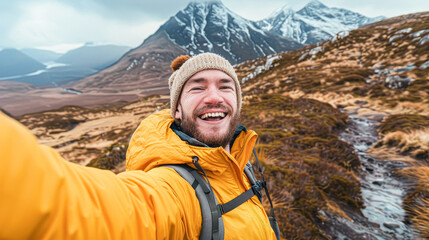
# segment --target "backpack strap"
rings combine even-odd
[[[256,179],[252,164],[250,163],[252,162],[248,161],[245,166],[244,171],[245,174],[249,180],[249,181],[252,186],[256,184],[257,184],[258,180]],[[262,205],[262,194],[261,189],[256,193]]]
[[[255,150],[253,150],[262,177],[262,181],[257,180],[253,171],[252,165],[249,161],[245,167],[244,172],[248,178],[251,184],[251,188],[225,204],[219,204],[211,187],[210,182],[204,170],[198,162],[198,157],[193,157],[193,163],[196,168],[203,173],[206,179],[196,170],[185,164],[177,165],[164,165],[160,167],[168,167],[172,168],[190,184],[194,189],[200,204],[202,216],[202,226],[199,240],[200,239],[205,239],[224,240],[224,227],[222,215],[234,209],[247,201],[251,198],[256,195],[262,204],[262,195],[261,190],[265,189],[268,198],[271,206],[270,216],[269,218],[270,224],[275,233],[278,240],[280,239],[279,227],[274,214],[274,210],[263,175]]]
[[[261,191],[263,188],[263,183],[259,181],[257,181],[257,183],[253,185],[252,186],[251,188],[246,191],[230,201],[224,204],[219,204],[218,206],[222,215],[234,209],[242,204],[251,198],[255,195],[259,196],[260,193],[261,195]]]
[[[271,209],[270,212],[271,217],[269,217],[270,224],[276,236],[276,239],[279,240],[280,238],[280,232],[277,220],[276,219],[274,211],[274,207],[268,190],[265,179],[264,180],[263,170],[258,159],[255,149],[253,147],[253,151],[258,167],[258,169],[261,175],[264,189],[267,197],[269,201]]]
[[[194,189],[197,197],[199,201],[201,210],[202,218],[202,225],[199,239],[202,240],[210,239],[217,240],[224,240],[224,226],[222,216],[217,207],[218,203],[216,197],[211,188],[200,173],[196,170],[192,168],[185,164],[181,164],[179,165],[164,165],[160,167],[168,167],[173,169],[191,185]]]

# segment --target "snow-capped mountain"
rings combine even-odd
[[[284,7],[267,18],[258,22],[257,25],[261,28],[270,32],[291,38],[303,44],[314,44],[318,42],[332,38],[340,31],[348,31],[370,23],[382,20],[384,17],[369,18],[355,12],[340,8],[330,8],[316,0],[313,0],[304,7],[296,12],[292,9],[288,7]]]
[[[214,52],[223,56],[233,63],[239,63],[248,60],[284,51],[300,48],[302,45],[291,39],[262,29],[254,22],[243,18],[226,8],[220,0],[214,0],[210,1],[192,2],[184,9],[180,11],[174,16],[169,19],[158,31],[165,31],[172,41],[186,50],[191,56],[203,52]]]
[[[245,19],[236,14],[224,6],[220,0],[201,0],[188,3],[187,7],[168,19],[155,33],[150,36],[138,47],[129,51],[115,64],[93,75],[72,84],[72,88],[84,91],[105,91],[112,92],[121,89],[121,91],[141,90],[141,93],[146,95],[153,94],[168,93],[168,85],[167,80],[171,73],[170,64],[177,56],[185,54],[194,55],[203,52],[213,52],[221,55],[234,64],[281,52],[299,48],[306,44],[317,42],[329,38],[342,30],[350,30],[371,21],[359,14],[342,9],[329,8],[316,1],[311,2],[298,12],[284,9],[263,22],[256,22]]]
[[[129,51],[114,65],[71,85],[72,88],[88,92],[90,88],[96,91],[115,91],[119,89],[126,91],[140,89],[142,94],[147,95],[151,94],[168,93],[168,78],[171,73],[170,64],[177,56],[186,54],[193,55],[203,52],[214,52],[224,57],[234,64],[280,52],[299,48],[303,45],[291,39],[259,28],[256,23],[242,18],[225,7],[220,0],[210,0],[208,1],[196,1],[189,3],[187,7],[179,12],[164,23],[155,33],[150,36],[138,47]]]

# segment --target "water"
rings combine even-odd
[[[353,145],[356,152],[359,156],[361,163],[362,171],[358,176],[361,182],[362,195],[366,208],[362,210],[363,215],[371,222],[376,223],[378,230],[370,227],[354,226],[352,228],[358,228],[367,229],[373,239],[399,239],[403,240],[410,239],[414,239],[412,228],[404,223],[405,212],[402,207],[402,200],[405,195],[405,188],[404,184],[398,181],[392,173],[396,169],[406,167],[406,163],[377,159],[366,153],[371,146],[377,142],[378,138],[376,128],[377,121],[369,119],[356,117],[351,115],[346,131],[340,135],[341,140],[345,141]]]
[[[0,77],[0,81],[5,80],[12,80],[21,78],[26,77],[36,76],[41,74],[47,72],[47,70],[58,67],[61,67],[68,66],[68,64],[59,63],[55,62],[46,62],[48,63],[43,63],[46,67],[45,69],[34,71],[36,72],[26,73],[28,74],[17,75],[4,77]]]

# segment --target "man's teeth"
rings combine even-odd
[[[200,118],[204,120],[205,119],[209,118],[210,116],[211,118],[218,117],[223,118],[227,115],[225,113],[221,112],[217,112],[215,113],[208,113],[201,115],[201,117]]]

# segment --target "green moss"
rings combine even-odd
[[[80,123],[84,122],[84,120],[80,120],[72,118],[58,116],[56,117],[51,119],[47,121],[44,121],[43,124],[39,125],[44,127],[47,129],[61,129],[64,131],[68,131],[72,129],[77,125]],[[63,132],[58,130],[55,132]]]
[[[414,81],[408,86],[407,91],[408,91],[412,93],[417,93],[418,91],[429,92],[429,80],[418,80]],[[426,73],[427,75],[427,70]]]
[[[363,206],[363,202],[360,198],[360,196],[356,196],[356,193],[360,193],[359,184],[355,182],[351,182],[351,181],[345,178],[338,175],[333,175],[329,177],[329,182],[328,186],[324,189],[329,195],[334,196],[338,199],[340,199],[346,203],[350,206],[354,207],[355,210],[360,210]]]
[[[378,98],[388,96],[386,92],[387,91],[389,91],[386,88],[380,85],[374,85],[369,92],[370,98],[375,99],[373,98]]]
[[[360,96],[367,96],[368,94],[369,89],[365,87],[355,87],[352,89],[352,93],[355,95]]]
[[[402,131],[404,132],[412,130],[416,130],[424,128],[429,127],[429,116],[425,116],[417,114],[400,114],[396,115],[391,115],[384,120],[381,124],[379,128],[379,132],[383,134],[385,134],[391,132]]]
[[[87,166],[92,167],[103,169],[111,170],[115,168],[118,164],[124,161],[125,161],[126,153],[128,146],[128,142],[117,142],[108,147],[100,156],[95,159],[91,160],[91,162],[87,164]]]
[[[409,95],[400,97],[399,98],[398,100],[402,102],[408,101],[411,102],[420,102],[422,100],[420,96],[416,95]]]

